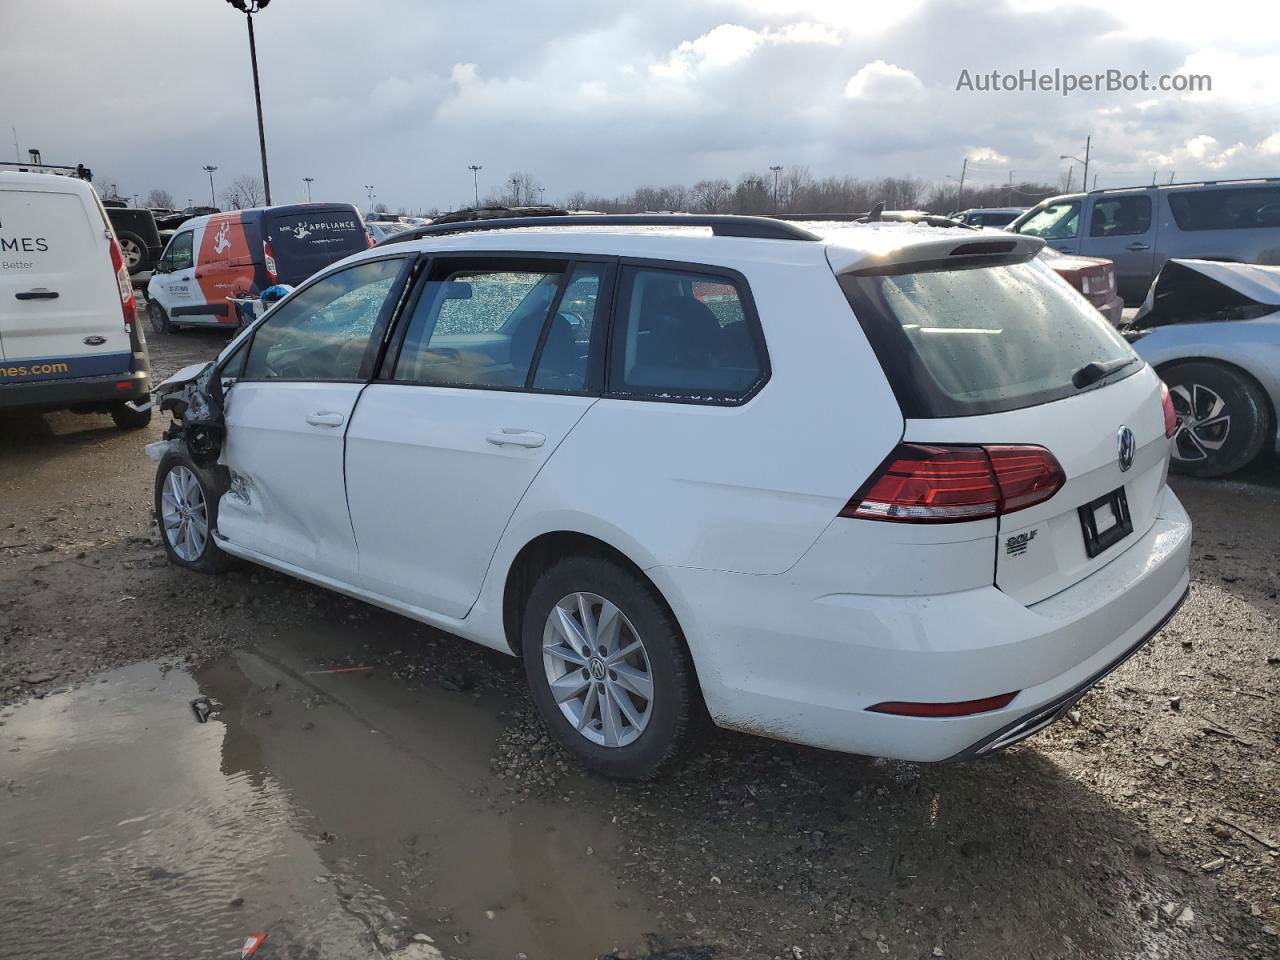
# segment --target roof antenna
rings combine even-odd
[[[866,218],[866,222],[879,222],[885,206],[884,201],[877,201],[872,207]]]

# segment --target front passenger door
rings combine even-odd
[[[399,256],[361,262],[312,282],[276,308],[254,333],[241,372],[225,397],[226,436],[222,460],[231,472],[231,488],[219,502],[218,533],[232,544],[326,577],[350,582],[357,568],[356,548],[347,508],[343,469],[344,437],[356,400],[371,374],[381,342],[411,259]]]

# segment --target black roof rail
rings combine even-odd
[[[807,241],[821,241],[821,237],[795,224],[764,217],[729,215],[687,214],[598,214],[501,218],[426,225],[402,232],[387,239],[381,245],[404,242],[434,236],[473,232],[556,226],[654,226],[709,227],[714,236]]]

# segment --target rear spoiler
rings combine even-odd
[[[1023,263],[1035,257],[1045,246],[1041,238],[994,231],[984,231],[975,236],[972,232],[948,231],[941,237],[935,229],[929,237],[919,230],[908,233],[901,227],[878,230],[873,223],[858,227],[850,236],[857,244],[842,245],[839,234],[831,236],[827,251],[829,263],[836,275],[889,275]],[[865,232],[874,229],[875,235]]]

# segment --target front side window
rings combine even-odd
[[[164,259],[170,271],[175,271],[192,268],[193,264],[193,231],[185,231],[174,236],[167,251],[164,255]]]
[[[1152,206],[1150,197],[1145,195],[1111,197],[1095,202],[1090,221],[1090,236],[1095,237],[1125,236],[1144,234],[1150,229],[1152,217]]]
[[[378,319],[405,261],[401,257],[362,263],[329,275],[302,290],[290,300],[279,305],[256,331],[243,370],[244,379],[358,380]]]
[[[1223,229],[1242,229],[1280,226],[1280,188],[1230,188],[1197,190],[1183,192],[1172,191],[1167,194],[1170,208],[1175,222],[1180,229],[1188,231]]]
[[[1080,205],[1078,199],[1050,204],[1037,212],[1017,228],[1018,233],[1042,238],[1048,240],[1061,240],[1074,238],[1078,232]]]
[[[621,298],[610,360],[610,391],[617,395],[652,399],[715,402],[741,401],[765,380],[767,368],[763,339],[743,284],[737,279],[672,269],[628,266],[623,275]]]

